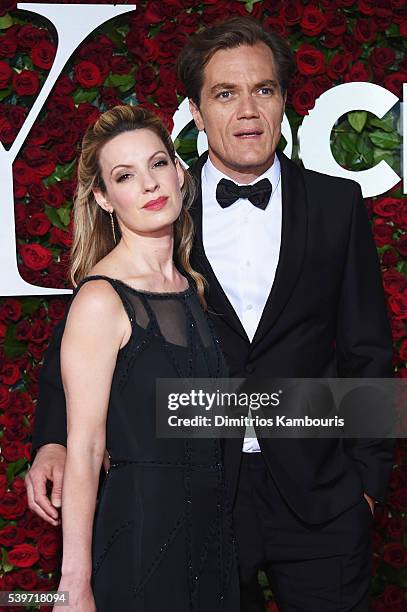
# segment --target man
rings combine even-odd
[[[200,188],[192,212],[197,230],[191,264],[209,280],[208,304],[234,377],[390,377],[392,346],[376,252],[358,183],[301,169],[276,150],[280,138],[287,84],[293,70],[293,58],[285,42],[250,19],[235,18],[194,36],[179,58],[179,76],[186,89],[195,123],[208,136],[209,154],[201,157],[193,169]],[[252,439],[225,441],[225,464],[234,501],[234,514],[242,587],[242,611],[261,610],[265,607],[254,586],[258,569],[264,567],[281,611],[325,612],[369,610],[370,550],[369,532],[374,501],[383,501],[392,463],[392,445],[378,440],[361,440],[348,444],[336,439]],[[53,481],[52,501],[56,507],[61,486],[66,438],[65,409],[59,373],[57,336],[48,355],[44,369],[33,448],[41,447],[26,480],[30,507],[50,522],[58,516],[45,495],[45,479]]]

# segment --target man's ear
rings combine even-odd
[[[104,210],[108,212],[113,212],[113,208],[106,198],[106,195],[99,189],[93,189],[92,191],[96,201],[99,206]]]
[[[177,172],[179,185],[181,189],[182,188],[184,184],[185,180],[185,173],[181,163],[179,159],[175,157],[175,164]]]
[[[189,99],[189,107],[195,123],[199,131],[203,131],[205,126],[204,127],[204,122],[200,111],[198,107],[195,102],[191,99]]]

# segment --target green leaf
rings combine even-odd
[[[254,4],[262,0],[243,0],[244,1],[246,10],[250,13],[254,10],[253,9]],[[241,1],[243,1],[242,0],[238,0]]]
[[[10,14],[6,13],[4,16],[0,17],[0,30],[9,28],[9,27],[14,24],[13,19]]]
[[[402,274],[407,276],[407,261],[399,261],[396,266],[397,271],[401,273]]]
[[[15,463],[10,463],[7,467],[6,472],[8,484],[11,484],[17,474],[19,474],[22,469],[26,464],[28,460],[24,457],[23,457],[14,462]]]
[[[41,302],[40,298],[33,297],[29,297],[27,298],[23,298],[22,303],[22,310],[23,316],[30,315],[34,313],[39,307],[41,303]]]
[[[12,92],[12,90],[10,89],[5,89],[0,91],[0,101],[1,101],[8,97]]]
[[[369,137],[373,144],[383,149],[394,149],[398,147],[401,141],[400,136],[395,132],[390,133],[377,130],[369,134]]]
[[[110,74],[106,79],[103,86],[110,87],[118,87],[121,92],[124,92],[134,86],[135,82],[134,76],[131,74],[117,75],[119,74]]]
[[[59,217],[62,223],[65,227],[69,225],[70,221],[70,209],[65,207],[61,207],[61,208],[56,209]]]
[[[61,220],[59,215],[58,214],[57,209],[48,205],[45,205],[45,213],[48,218],[55,227],[57,227],[62,230],[65,230],[65,227]]]
[[[390,114],[386,114],[384,118],[380,119],[375,116],[370,114],[368,120],[368,125],[372,127],[376,127],[381,129],[387,132],[393,132],[395,128],[394,127],[394,117]]]
[[[4,347],[3,345],[4,353],[9,357],[14,358],[18,357],[22,355],[26,352],[27,348],[26,344],[18,341],[16,338],[16,326],[11,324],[7,326],[6,335],[4,339]]]
[[[357,142],[358,138],[357,134],[348,132],[349,133],[344,133],[337,136],[337,142],[345,151],[349,153],[353,153],[357,148]]]
[[[394,157],[390,152],[379,149],[374,149],[373,152],[373,161],[375,165],[379,163],[383,160],[387,162],[390,166],[392,168],[396,171],[395,167],[396,163]]]
[[[79,89],[73,94],[73,99],[75,103],[76,104],[80,104],[86,102],[90,102],[94,101],[98,94],[98,89],[96,88],[95,88],[87,90]]]
[[[357,111],[349,113],[348,112],[348,117],[347,117],[350,124],[358,133],[362,132],[363,129],[366,123],[367,117],[367,112],[365,111]]]

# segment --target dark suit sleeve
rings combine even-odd
[[[58,443],[66,446],[67,434],[66,411],[65,397],[62,382],[60,366],[60,348],[66,320],[66,315],[63,320],[55,327],[49,346],[45,354],[44,361],[40,375],[39,382],[39,395],[36,409],[32,443],[31,463],[33,462],[36,453],[39,447],[49,443]]]
[[[354,190],[352,216],[347,254],[338,313],[337,341],[338,377],[367,378],[389,378],[393,377],[392,358],[392,342],[391,329],[389,324],[377,252],[359,184],[354,183]],[[361,439],[353,440],[353,445],[349,445],[349,449],[361,475],[365,492],[379,502],[384,502],[393,464],[394,448],[394,439]]]

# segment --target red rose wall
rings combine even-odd
[[[219,19],[238,14],[250,14],[288,39],[296,53],[297,71],[290,86],[287,113],[294,135],[303,117],[313,106],[316,98],[332,86],[354,81],[368,81],[383,86],[401,98],[402,83],[407,81],[407,10],[404,0],[241,1],[237,0],[140,0],[137,11],[118,17],[96,30],[75,52],[58,80],[14,164],[15,217],[20,275],[29,283],[51,287],[68,287],[66,271],[70,242],[72,200],[75,187],[75,170],[78,145],[87,126],[104,110],[120,102],[140,103],[157,110],[169,126],[183,95],[173,70],[176,58],[188,35]],[[0,469],[0,590],[51,590],[57,588],[61,548],[61,533],[27,510],[24,480],[30,454],[30,434],[33,426],[41,362],[54,326],[62,318],[69,297],[0,298],[0,428],[1,446]],[[9,149],[51,68],[57,45],[51,25],[38,16],[17,10],[14,0],[0,0],[0,141]],[[407,446],[402,440],[398,444],[387,506],[375,509],[373,590],[375,612],[399,612],[407,610]],[[407,377],[407,210],[400,183],[388,193],[366,201],[382,266],[384,283],[394,340],[394,365],[396,376]],[[369,113],[356,112],[342,118],[332,132],[332,150],[338,163],[353,171],[371,167],[384,158],[400,176],[400,138],[397,128],[399,108],[379,120]],[[196,133],[191,128],[177,140],[178,153],[190,163],[196,156]],[[269,609],[277,611],[270,592],[264,583]],[[294,158],[299,149],[294,140]]]

